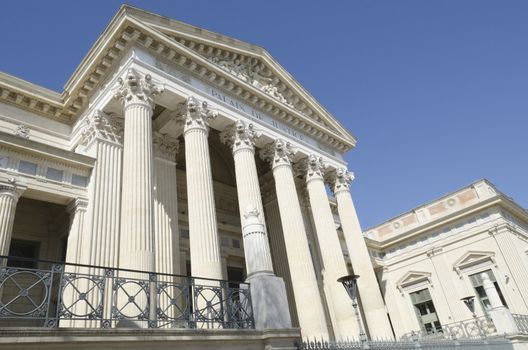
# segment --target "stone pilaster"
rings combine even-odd
[[[353,180],[353,175],[345,169],[337,169],[334,178],[334,193],[337,203],[339,216],[342,226],[354,273],[360,276],[358,280],[358,290],[369,331],[371,338],[376,339],[384,339],[393,338],[392,331],[383,300],[374,271],[372,264],[349,189],[350,182]]]
[[[255,139],[259,136],[251,123],[247,125],[242,121],[239,120],[232,126],[223,131],[220,136],[222,141],[232,147],[234,159],[237,189],[241,223],[242,228],[245,226],[248,211],[256,210],[259,214],[259,219],[264,227],[265,227],[265,221],[261,194],[255,159],[255,152],[254,145]],[[248,278],[254,273],[266,273],[273,274],[273,268],[267,234],[265,229],[259,235],[243,235],[244,243],[244,249],[246,256],[246,269]]]
[[[336,229],[327,194],[324,180],[325,166],[321,158],[311,154],[303,163],[308,193],[317,239],[319,244],[323,267],[323,286],[333,328],[336,339],[357,338],[359,334],[359,331],[353,310],[350,306],[350,298],[341,284],[337,282],[337,279],[348,274],[338,235]]]
[[[0,255],[8,256],[11,241],[13,225],[15,216],[16,206],[21,193],[19,188],[18,190],[14,183],[11,184],[0,184]]]
[[[328,339],[328,333],[325,319],[325,315],[311,258],[300,206],[294,179],[291,161],[294,153],[289,143],[279,140],[267,146],[261,153],[262,157],[269,160],[272,166],[285,244],[297,309],[299,323],[304,337],[315,337]]]
[[[155,164],[154,169],[155,174],[154,179],[154,220],[155,260],[156,272],[171,274],[180,274],[180,252],[179,243],[180,237],[178,219],[178,204],[176,164],[175,158],[179,148],[178,140],[166,135],[154,133],[153,139],[154,147]]]
[[[121,216],[121,229],[119,263],[120,267],[150,271],[154,270],[153,199],[153,150],[152,129],[153,97],[162,91],[158,86],[154,85],[151,78],[148,74],[141,78],[134,70],[129,70],[125,79],[120,79],[116,97],[122,102],[125,122],[123,154],[123,178]]]
[[[217,279],[222,279],[221,257],[219,245],[211,166],[208,144],[209,121],[216,117],[217,113],[209,109],[206,102],[198,103],[195,98],[189,97],[181,116],[183,120],[184,128],[187,186],[188,214],[190,237],[191,270],[192,276]]]

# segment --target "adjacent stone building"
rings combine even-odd
[[[472,315],[460,299],[472,295],[476,297],[475,307],[476,317],[488,316],[493,306],[489,290],[485,290],[483,273],[489,278],[502,304],[514,314],[527,315],[528,308],[528,212],[486,180],[481,180],[431,202],[420,206],[372,228],[364,231],[395,333],[398,338],[412,331],[422,330],[429,333],[441,330],[443,326],[470,319]]]

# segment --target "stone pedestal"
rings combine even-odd
[[[259,214],[256,208],[249,206],[244,214],[245,222],[243,229],[244,242],[247,242],[244,249],[245,253],[248,277],[245,282],[250,283],[250,290],[256,329],[269,329],[292,328],[285,285],[282,278],[277,277],[271,272],[260,262],[270,259],[270,257],[258,258],[269,253],[269,247],[267,252],[262,245],[257,243],[266,238],[264,226],[259,219]]]

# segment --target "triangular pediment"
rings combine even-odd
[[[62,93],[50,100],[49,93],[35,88],[33,84],[0,74],[0,101],[9,103],[41,115],[73,124],[78,120],[94,95],[112,76],[131,47],[141,47],[160,60],[192,74],[208,84],[229,94],[316,140],[322,145],[343,154],[355,146],[357,140],[329,113],[283,68],[263,48],[132,7],[123,5],[67,82]]]
[[[493,263],[495,262],[495,253],[488,251],[468,251],[458,259],[457,259],[453,265],[454,269],[458,271],[462,270],[469,267],[489,261]]]
[[[151,13],[133,7],[125,6],[125,12],[140,23],[162,34],[172,41],[181,48],[185,48],[225,74],[221,77],[212,78],[207,76],[208,81],[219,82],[225,90],[239,98],[243,97],[265,111],[282,117],[284,121],[317,137],[318,129],[325,130],[331,135],[337,136],[349,146],[342,148],[343,152],[355,146],[356,140],[345,127],[324,108],[263,48]],[[195,68],[199,75],[204,75],[203,70],[196,66],[205,63],[196,61],[187,65]],[[263,103],[258,94],[260,94],[272,100],[275,105]],[[161,51],[165,50],[154,43],[154,50]],[[324,135],[324,140],[329,136]]]
[[[423,282],[430,282],[431,280],[431,273],[418,271],[410,271],[400,278],[396,284],[400,289],[403,288],[407,287],[411,285]]]

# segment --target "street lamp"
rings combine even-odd
[[[357,275],[348,275],[342,277],[337,280],[338,282],[343,284],[344,287],[352,301],[352,305],[354,309],[359,329],[359,335],[360,341],[364,344],[364,348],[369,348],[366,345],[367,337],[364,331],[361,321],[358,309],[357,296],[357,279],[361,276]]]
[[[475,300],[475,296],[472,295],[459,299],[464,302],[464,303],[472,314],[472,316],[478,329],[479,333],[479,334],[483,339],[485,335],[477,318],[477,316],[475,310],[475,303],[474,305]]]

